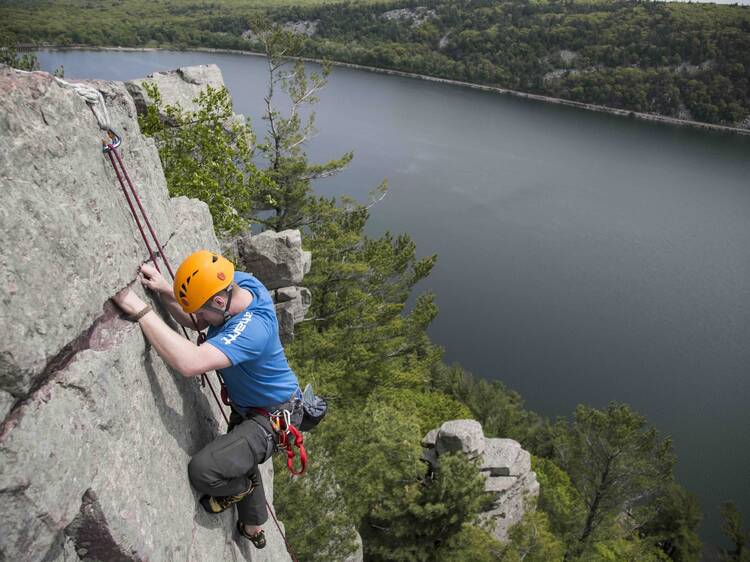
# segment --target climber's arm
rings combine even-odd
[[[229,367],[231,363],[225,354],[209,344],[198,346],[180,335],[167,325],[158,315],[151,311],[141,317],[138,321],[145,336],[161,357],[173,368],[187,377],[196,376],[208,371],[221,369]],[[146,307],[145,303],[127,287],[115,296],[113,300],[127,315],[135,315]]]

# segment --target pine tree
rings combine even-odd
[[[725,535],[733,545],[731,550],[723,548],[721,554],[722,562],[750,562],[750,528],[745,528],[744,525],[742,515],[734,502],[729,501],[721,505],[722,529]]]
[[[558,463],[567,473],[586,506],[582,525],[577,531],[577,540],[569,548],[566,558],[570,559],[586,552],[599,528],[624,515],[623,525],[636,528],[653,516],[654,501],[671,482],[674,460],[670,439],[660,439],[655,429],[647,426],[645,418],[632,411],[628,406],[612,403],[604,411],[581,405],[576,408],[573,422],[569,425],[561,423],[555,445]]]
[[[284,30],[277,25],[262,20],[252,23],[259,30],[258,36],[265,53],[268,66],[268,91],[264,99],[266,108],[264,117],[267,127],[265,139],[257,147],[267,163],[266,172],[272,182],[255,195],[256,207],[271,209],[274,214],[268,219],[259,219],[262,224],[276,231],[305,227],[316,214],[315,209],[317,201],[310,185],[313,180],[329,177],[346,167],[354,156],[351,152],[323,164],[310,164],[304,151],[305,145],[316,132],[314,111],[310,111],[306,119],[301,115],[305,108],[313,106],[318,100],[317,92],[325,86],[331,65],[323,63],[320,72],[307,72],[303,62],[291,58],[300,54],[302,44],[299,35]],[[284,113],[279,109],[278,96],[279,90],[287,96],[289,104],[288,112]]]

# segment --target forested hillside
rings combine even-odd
[[[468,2],[403,3],[383,5],[350,3],[306,8],[278,9],[274,17],[280,22],[303,20],[318,21],[317,30],[308,43],[308,52],[313,56],[485,84],[619,108],[725,124],[739,124],[750,114],[750,7],[623,1],[572,2],[567,0],[546,2],[473,0]]]
[[[267,12],[272,19],[297,30],[305,39],[303,55],[490,85],[566,99],[717,124],[750,127],[750,6],[622,1],[496,1],[492,0],[372,2],[286,2],[218,0],[212,3],[123,1],[112,3],[95,0],[80,2],[6,2],[0,3],[0,29],[6,43],[120,46],[208,47],[259,50],[248,22],[260,12]]]

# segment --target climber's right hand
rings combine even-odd
[[[172,286],[151,263],[145,263],[140,268],[140,276],[142,285],[151,290],[158,293],[172,293]]]

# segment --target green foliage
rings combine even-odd
[[[411,413],[415,424],[415,431],[418,435],[422,436],[432,429],[440,426],[445,422],[450,420],[471,418],[471,413],[465,405],[443,393],[412,388],[379,388],[372,393],[376,400],[387,403]]]
[[[532,456],[532,469],[536,472],[538,481],[540,485],[540,493],[537,507],[547,514],[549,521],[549,528],[568,546],[574,545],[578,539],[577,532],[582,528],[586,512],[583,499],[572,483],[569,475],[555,464],[553,460]]]
[[[680,3],[644,3],[619,0],[608,2],[571,2],[564,0],[544,2],[470,0],[464,3],[440,0],[431,4],[432,15],[419,25],[412,18],[388,19],[382,14],[396,8],[415,9],[416,3],[406,0],[385,5],[350,3],[294,9],[283,7],[273,13],[278,22],[293,19],[319,20],[318,33],[306,43],[306,52],[312,56],[484,84],[643,112],[655,112],[672,116],[689,115],[694,119],[716,123],[737,124],[750,114],[750,10],[742,6],[687,5]]]
[[[697,533],[698,528],[702,520],[702,513],[697,497],[680,486],[674,483],[667,487],[654,503],[655,516],[639,529],[639,533],[653,542],[672,560],[676,562],[697,562],[701,559],[702,545]]]
[[[222,238],[249,228],[253,197],[272,183],[267,176],[258,170],[253,162],[254,135],[249,125],[233,119],[231,98],[226,88],[216,89],[208,87],[195,99],[197,110],[187,111],[178,106],[164,106],[155,84],[145,84],[151,102],[145,115],[138,118],[143,133],[156,139],[170,195],[197,198],[208,204],[217,234]]]
[[[612,403],[604,411],[581,405],[577,406],[572,424],[560,423],[555,445],[557,464],[566,471],[585,505],[586,514],[583,524],[577,531],[577,542],[570,546],[571,554],[580,555],[589,552],[599,528],[610,525],[622,514],[627,515],[627,521],[621,523],[636,528],[653,516],[655,500],[671,483],[674,460],[670,439],[660,439],[655,429],[647,426],[645,418],[632,411],[628,406]]]
[[[431,294],[420,296],[410,311],[405,311],[407,298],[414,285],[429,274],[436,257],[417,259],[414,242],[405,234],[395,238],[388,233],[378,239],[369,238],[362,234],[368,212],[361,206],[350,209],[332,207],[334,203],[320,200],[321,208],[326,207],[328,211],[318,213],[318,219],[311,227],[305,243],[315,256],[311,270],[304,281],[314,294],[310,317],[299,327],[297,341],[288,349],[297,370],[303,373],[327,372],[322,390],[343,405],[351,404],[353,399],[361,399],[378,387],[404,388],[424,385],[429,367],[439,358],[439,351],[430,342],[425,330],[437,313]]]
[[[590,548],[580,556],[575,558],[575,562],[669,562],[669,558],[659,549],[641,540],[635,534],[627,537],[618,536],[619,529],[613,526],[604,533],[602,539],[592,544]]]
[[[327,562],[344,559],[356,549],[354,533],[355,529],[349,516],[343,497],[323,448],[317,446],[317,436],[313,434],[305,437],[305,444],[311,461],[303,478],[292,478],[287,471],[285,459],[278,455],[274,457],[274,466],[276,478],[274,505],[278,512],[283,514],[283,519],[287,536],[292,540],[297,558],[308,562]]]
[[[433,559],[443,543],[462,531],[464,525],[473,521],[484,502],[484,480],[474,464],[461,454],[443,455],[440,465],[431,477],[401,488],[397,494],[385,498],[365,517],[362,532],[368,557],[374,560],[404,560],[425,561]],[[455,545],[448,550],[457,551]]]
[[[732,544],[732,549],[722,549],[721,556],[722,562],[746,562],[750,561],[750,529],[744,526],[742,515],[735,504],[732,502],[726,502],[721,506],[722,525],[722,529],[725,535]]]
[[[563,544],[550,529],[547,515],[540,511],[533,511],[526,514],[523,520],[511,529],[509,541],[500,558],[501,562],[562,562],[565,554],[565,549]]]
[[[465,524],[460,531],[443,541],[434,552],[432,558],[436,562],[494,562],[500,559],[503,547],[487,530],[475,525]]]
[[[16,48],[11,43],[7,41],[0,41],[0,64],[4,64],[17,69],[28,71],[40,70],[38,59],[35,54],[24,54],[19,57]]]

